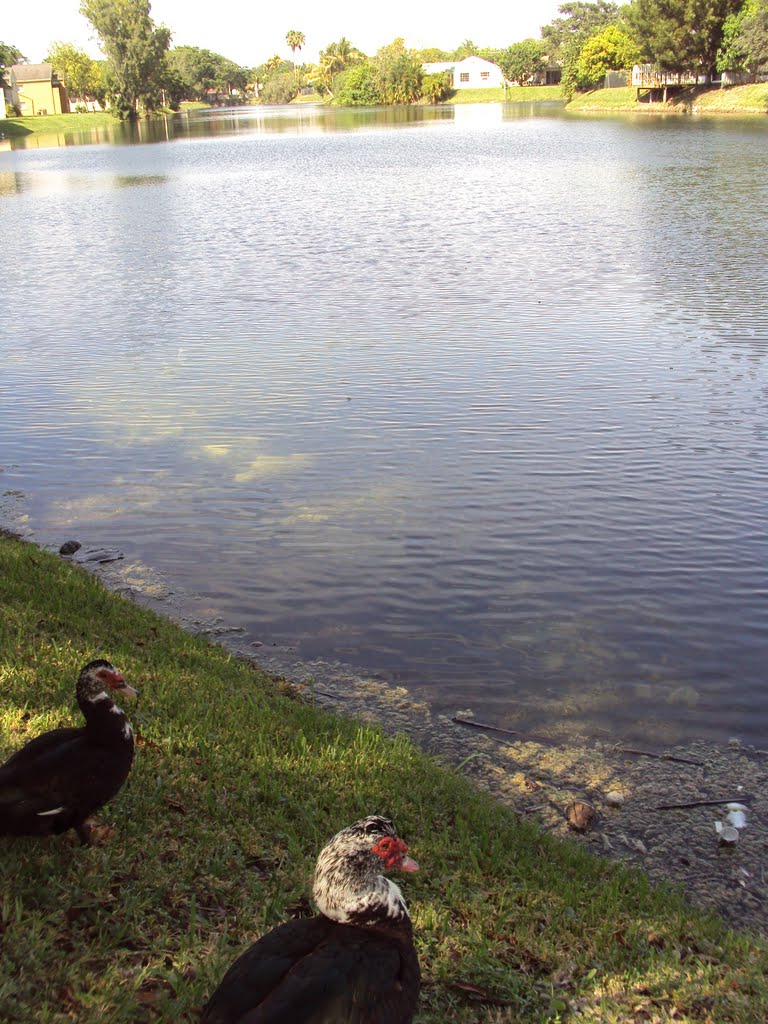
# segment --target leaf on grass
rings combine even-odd
[[[90,845],[101,846],[108,844],[112,840],[117,830],[112,826],[105,824],[94,824],[89,828],[88,835]]]
[[[165,797],[164,802],[168,807],[182,814],[187,814],[187,807],[180,801],[169,797]]]
[[[68,985],[63,985],[56,993],[57,1000],[69,1010],[80,1010],[80,1005],[74,994],[72,987]]]
[[[136,993],[136,1001],[143,1005],[151,1006],[157,1003],[168,993],[173,991],[171,984],[167,981],[163,979],[149,978],[140,987]]]
[[[162,746],[156,742],[143,736],[140,733],[135,740],[137,747],[147,747],[156,750],[162,750]]]
[[[473,984],[460,981],[451,982],[451,987],[476,996],[486,1004],[496,1006],[509,1006],[513,1005],[513,1001],[495,996],[488,992]]]

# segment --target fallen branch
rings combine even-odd
[[[657,753],[649,751],[637,749],[621,747],[616,747],[614,752],[648,757],[696,766],[704,766],[704,762],[666,753]]]
[[[557,746],[559,741],[529,733],[525,733],[475,721],[470,719],[454,716],[450,720],[457,724],[480,729],[500,733],[504,735],[518,737],[524,740],[542,743]]]
[[[505,1007],[515,1005],[515,1003],[511,1000],[498,997],[473,984],[467,983],[460,981],[449,982],[450,987],[469,994],[477,996],[482,1003],[492,1006]]]
[[[672,809],[691,808],[701,806],[715,806],[724,805],[732,803],[743,803],[744,799],[749,799],[743,796],[735,798],[729,798],[708,800],[698,800],[687,802],[673,803],[658,805],[654,810],[665,810]]]

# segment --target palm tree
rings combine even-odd
[[[452,59],[460,59],[478,54],[478,47],[471,39],[465,39],[456,49],[453,53]]]
[[[295,57],[296,50],[300,51],[305,43],[305,36],[302,32],[295,30],[289,30],[286,35],[286,42],[291,50],[296,76],[296,87],[298,93],[298,67],[296,66]]]

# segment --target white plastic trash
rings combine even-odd
[[[747,807],[741,803],[733,802],[726,805],[727,814],[726,819],[727,823],[734,828],[739,830],[745,828],[747,824],[747,820],[746,815]]]

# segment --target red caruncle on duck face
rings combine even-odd
[[[386,869],[398,868],[404,871],[413,872],[418,870],[418,864],[411,858],[406,856],[409,847],[403,839],[386,836],[372,847],[372,851],[382,860]]]
[[[108,686],[113,689],[122,688],[126,681],[123,675],[118,670],[111,670],[105,667],[98,670],[96,674],[99,679]]]

